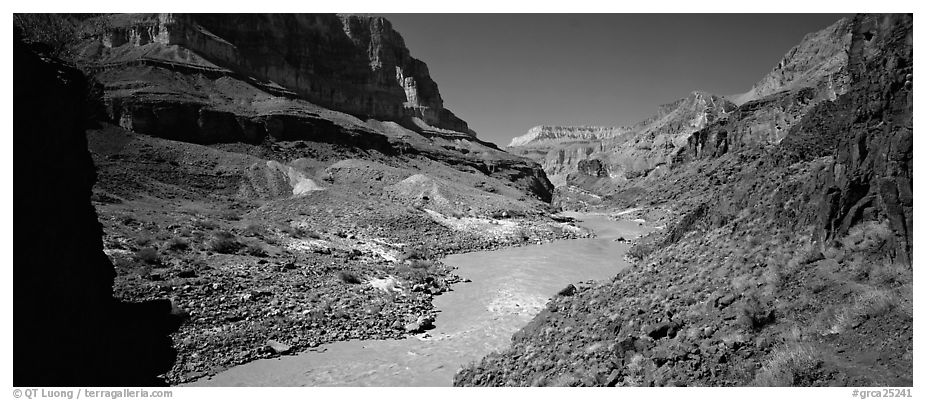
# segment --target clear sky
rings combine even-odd
[[[785,53],[807,34],[824,28],[845,15],[827,14],[383,14],[402,35],[413,56],[427,63],[432,77],[438,84],[445,106],[468,123],[480,138],[503,146],[535,125],[629,125],[652,115],[660,104],[668,103],[697,89],[722,95],[745,92],[775,66]]]

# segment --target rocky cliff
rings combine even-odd
[[[167,299],[130,303],[113,298],[114,267],[103,251],[102,230],[91,201],[91,189],[97,179],[84,132],[95,101],[91,85],[80,72],[35,51],[20,42],[17,30],[14,42],[14,141],[16,190],[13,200],[15,210],[13,275],[14,385],[19,386],[145,386],[164,384],[158,376],[170,370],[176,355],[169,334],[177,329],[182,317]]]
[[[734,104],[718,96],[700,92],[692,92],[689,96],[659,107],[655,115],[628,127],[536,127],[524,135],[514,138],[508,148],[510,152],[536,160],[541,164],[553,183],[560,187],[567,184],[567,177],[578,172],[579,163],[586,160],[598,160],[604,172],[595,178],[604,178],[604,182],[620,184],[630,179],[646,175],[660,167],[667,166],[677,152],[684,144],[690,134],[725,116],[736,108]]]
[[[747,147],[759,147],[780,144],[792,126],[800,121],[808,111],[821,102],[833,101],[849,89],[848,57],[851,34],[851,20],[842,19],[823,30],[809,34],[783,57],[773,70],[744,94],[728,97],[740,106],[735,112],[691,135],[688,140],[672,162],[678,165],[699,157],[716,157],[730,151]]]
[[[843,18],[832,25],[817,32],[807,34],[800,43],[788,51],[774,68],[748,91],[742,94],[727,96],[739,105],[783,91],[809,87],[813,87],[822,92],[831,100],[845,92],[849,79],[846,66],[851,35],[850,27],[851,19]]]
[[[152,64],[191,69],[214,74],[245,76],[263,88],[283,94],[295,94],[317,105],[355,115],[402,122],[412,126],[415,119],[433,127],[472,136],[467,124],[444,107],[437,85],[430,77],[426,64],[410,55],[400,34],[384,18],[347,15],[291,14],[125,14],[101,17],[105,31],[82,49],[82,56],[108,68],[129,64]]]
[[[588,138],[582,142],[557,143],[531,133],[514,139],[509,150],[540,162],[556,186],[570,186],[602,195],[614,194],[638,181],[643,182],[661,177],[669,169],[698,158],[719,156],[729,151],[749,147],[778,146],[793,125],[799,121],[807,111],[820,102],[833,100],[847,91],[849,78],[847,67],[849,40],[851,36],[849,20],[843,19],[820,31],[808,34],[801,42],[789,51],[775,67],[746,93],[722,97],[706,95],[700,101],[698,91],[688,97],[660,107],[656,115],[631,127],[619,141]],[[579,160],[598,159],[609,172],[605,175],[588,175],[577,169]]]
[[[127,130],[197,144],[278,142],[303,140],[369,150],[392,155],[420,155],[468,170],[473,168],[510,180],[533,196],[549,202],[553,187],[535,163],[503,152],[477,139],[464,123],[447,110],[425,64],[411,56],[402,38],[384,18],[343,15],[291,14],[119,14],[84,19],[83,24],[98,27],[95,34],[75,45],[75,59],[104,86],[103,102],[107,119]],[[426,138],[449,143],[437,144]]]
[[[549,126],[544,125],[531,128],[526,134],[513,138],[507,147],[549,144],[555,144],[572,142],[577,141],[602,141],[608,139],[614,139],[632,130],[628,127],[575,126]]]
[[[845,72],[849,78],[846,91],[834,101],[821,101],[810,107],[776,146],[741,146],[716,156],[688,160],[683,168],[672,168],[666,176],[626,189],[608,200],[616,207],[653,207],[673,210],[666,230],[640,241],[630,252],[638,262],[612,280],[585,287],[570,296],[557,296],[528,326],[514,336],[512,348],[459,372],[456,385],[680,386],[868,386],[912,384],[913,319],[911,241],[912,207],[912,15],[901,15],[859,15],[848,21],[851,38]]]

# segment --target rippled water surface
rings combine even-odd
[[[424,334],[402,340],[357,340],[324,345],[298,355],[256,361],[229,369],[211,378],[196,382],[191,386],[450,386],[455,373],[460,367],[489,353],[507,347],[512,334],[525,325],[541,310],[548,299],[568,284],[582,281],[607,279],[628,265],[622,259],[629,245],[613,240],[619,237],[631,238],[639,236],[646,229],[631,221],[611,221],[600,215],[570,214],[581,221],[580,225],[596,231],[598,238],[570,240],[491,251],[451,255],[444,262],[459,267],[456,274],[473,281],[454,285],[453,290],[435,298],[434,305],[440,311],[435,322],[436,328]]]

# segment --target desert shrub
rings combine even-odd
[[[292,236],[297,236],[297,229],[289,225],[280,225],[279,228],[280,232],[287,235]]]
[[[813,382],[815,374],[822,363],[820,352],[809,344],[789,342],[774,351],[756,375],[753,382],[755,386],[771,387],[790,386],[802,386]]]
[[[527,229],[526,229],[522,227],[517,229],[512,233],[512,240],[513,240],[517,242],[522,242],[527,241],[530,239],[530,235]]]
[[[170,250],[185,250],[189,248],[189,242],[182,238],[178,237],[174,237],[167,241],[165,247]]]
[[[239,221],[241,218],[241,212],[237,210],[232,209],[228,209],[223,211],[219,213],[219,217],[225,220],[230,221]]]
[[[409,263],[409,267],[413,269],[428,269],[433,266],[434,262],[429,260],[412,259]]]
[[[252,243],[247,245],[245,252],[249,255],[257,257],[261,257],[268,256],[264,248],[258,244]]]
[[[213,239],[209,243],[210,248],[218,253],[229,254],[235,253],[241,246],[241,245],[230,232],[218,232]]]
[[[160,258],[157,251],[151,247],[148,247],[137,250],[134,256],[135,259],[141,262],[148,264],[154,265],[160,263]]]
[[[652,244],[646,243],[637,243],[628,250],[626,254],[630,257],[638,260],[642,260],[652,253],[654,249]]]
[[[136,246],[145,247],[151,245],[152,241],[151,237],[145,236],[141,236],[134,239],[134,243]]]
[[[775,310],[767,305],[761,302],[753,296],[747,296],[740,304],[737,310],[737,322],[741,327],[752,330],[760,330],[767,325],[775,321]]]
[[[395,275],[401,278],[406,280],[412,284],[421,283],[425,283],[429,275],[428,274],[426,269],[418,268],[411,268],[410,266],[402,265],[395,268]]]
[[[880,249],[888,241],[892,234],[888,221],[883,221],[879,222],[869,222],[860,224],[852,228],[847,235],[840,240],[841,243],[846,250],[852,252],[865,252]]]
[[[349,284],[359,284],[363,282],[358,276],[351,272],[347,271],[340,271],[338,274],[339,279],[343,282]]]
[[[266,232],[263,227],[257,224],[251,224],[247,225],[243,231],[244,236],[255,237],[262,237]]]
[[[912,282],[912,266],[884,261],[886,262],[876,263],[872,265],[868,273],[868,277],[873,284],[881,286],[886,286],[890,287],[897,286]]]
[[[195,228],[203,230],[212,230],[218,228],[218,224],[210,220],[200,219],[196,219],[198,220],[194,220],[192,224]]]
[[[294,227],[290,225],[280,225],[280,231],[294,238],[301,238],[308,237],[314,239],[320,239],[321,235],[316,232],[312,231],[299,227]]]
[[[421,253],[418,250],[414,249],[410,249],[405,251],[398,256],[398,260],[401,261],[411,260],[416,259],[422,259],[423,257]]]

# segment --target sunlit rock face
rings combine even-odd
[[[847,92],[850,80],[848,64],[851,36],[851,20],[842,19],[828,27],[805,36],[801,42],[786,53],[776,66],[747,92],[735,95],[719,96],[696,91],[686,97],[660,107],[654,116],[629,127],[537,127],[511,141],[509,151],[533,159],[541,164],[555,186],[571,185],[600,194],[612,193],[641,178],[659,178],[670,168],[698,159],[718,157],[731,151],[779,145],[793,126],[798,123],[811,108],[822,102],[830,101]]]
[[[401,36],[387,19],[376,17],[324,14],[124,14],[105,17],[105,31],[96,43],[83,49],[84,55],[106,64],[161,62],[184,68],[219,74],[226,73],[245,76],[262,88],[282,94],[297,95],[320,106],[357,115],[396,121],[416,119],[436,128],[473,135],[467,124],[444,107],[437,84],[430,78],[427,64],[411,56]]]
[[[566,184],[570,175],[584,175],[588,168],[580,168],[580,163],[595,159],[594,177],[617,183],[648,174],[660,166],[667,165],[692,133],[725,116],[737,108],[735,104],[719,96],[701,92],[693,92],[685,97],[659,107],[655,115],[634,125],[626,127],[594,127],[542,126],[533,128],[524,135],[514,138],[507,149],[513,153],[528,157],[540,163],[553,183],[558,186]]]

